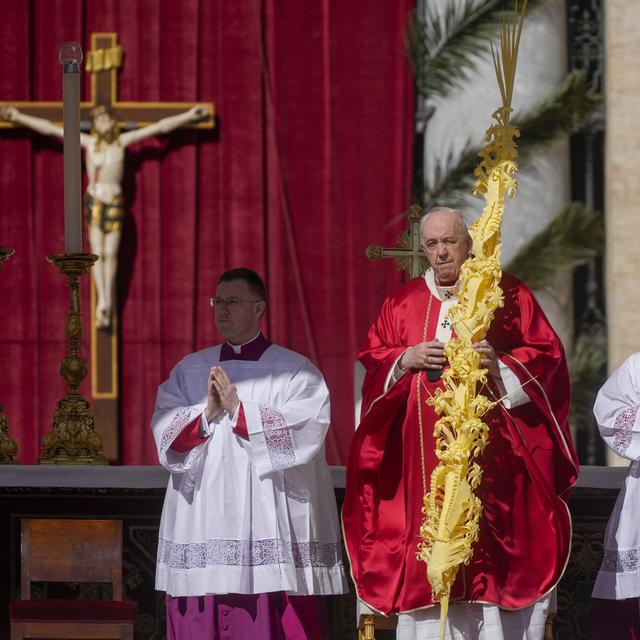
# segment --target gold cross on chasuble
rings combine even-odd
[[[395,248],[386,248],[379,245],[370,245],[366,250],[366,256],[372,260],[387,258],[394,258],[400,270],[407,271],[411,277],[416,277],[422,274],[427,268],[427,259],[420,246],[420,237],[419,226],[423,211],[421,205],[413,204],[406,213],[411,226],[401,233]]]
[[[154,123],[163,118],[183,113],[196,104],[201,104],[209,111],[210,119],[184,125],[188,129],[213,129],[215,125],[215,108],[212,102],[122,102],[118,100],[118,74],[122,65],[124,54],[116,33],[92,33],[91,38],[91,50],[85,55],[85,71],[91,74],[91,85],[90,100],[81,102],[82,129],[90,130],[91,112],[96,106],[110,107],[115,113],[120,129],[134,129]],[[119,341],[117,303],[114,305],[110,327],[96,330],[96,296],[95,285],[91,278],[91,388],[96,426],[103,439],[105,456],[112,462],[119,458],[119,378],[118,345]],[[25,114],[46,119],[62,126],[63,104],[58,101],[31,102],[27,101],[0,101],[0,107],[12,105]],[[0,120],[0,128],[20,128],[21,124]],[[113,299],[118,300],[114,291]]]

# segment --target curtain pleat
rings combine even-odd
[[[88,51],[92,32],[117,32],[126,55],[119,81],[120,101],[214,101],[220,118],[215,131],[182,131],[146,140],[128,149],[123,189],[128,204],[119,259],[118,281],[121,337],[121,463],[154,465],[157,460],[149,425],[157,387],[182,356],[220,341],[207,300],[214,293],[217,276],[226,269],[244,265],[261,272],[268,284],[269,312],[263,328],[272,340],[308,355],[324,373],[332,395],[333,426],[326,444],[331,463],[343,464],[354,426],[353,366],[358,348],[386,293],[402,280],[393,263],[370,263],[364,250],[370,243],[394,244],[403,224],[387,224],[411,203],[414,94],[402,38],[412,1],[339,2],[335,0],[180,0],[14,0],[0,4],[0,39],[5,48],[5,71],[0,77],[0,100],[61,100],[61,69],[56,56],[60,42],[78,39]],[[66,348],[64,328],[69,300],[64,279],[44,256],[63,250],[62,143],[31,132],[0,130],[0,244],[17,250],[0,275],[3,316],[0,325],[0,399],[20,448],[21,463],[33,463],[65,385],[57,372]],[[85,331],[88,336],[89,279],[81,279]],[[84,75],[83,98],[89,99],[89,78]],[[82,353],[89,358],[89,344],[85,335]],[[88,380],[80,391],[91,400]]]

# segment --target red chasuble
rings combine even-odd
[[[564,571],[570,553],[571,521],[565,500],[579,470],[567,422],[570,399],[570,381],[562,345],[528,287],[506,273],[501,283],[506,305],[497,311],[487,338],[501,360],[517,375],[531,401],[508,411],[501,404],[483,417],[490,428],[490,440],[479,461],[484,473],[478,493],[483,505],[479,539],[475,544],[471,563],[460,568],[450,599],[491,603],[507,609],[523,608],[535,602],[555,586]],[[371,608],[387,615],[422,608],[434,603],[424,563],[416,558],[422,514],[423,489],[418,412],[422,415],[427,485],[436,463],[433,429],[437,416],[425,400],[443,383],[427,381],[425,372],[408,372],[385,394],[384,385],[391,367],[407,347],[422,342],[426,320],[428,341],[434,339],[441,304],[420,277],[409,281],[386,300],[359,356],[366,369],[363,391],[362,419],[353,439],[348,462],[346,493],[342,516],[346,545],[359,598]],[[416,384],[420,378],[422,406],[418,407]],[[496,388],[484,394],[498,396]]]

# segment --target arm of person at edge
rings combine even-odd
[[[628,357],[626,361],[617,369],[613,373],[598,392],[593,410],[600,434],[606,444],[615,454],[630,460],[640,460],[640,380],[638,374],[640,370],[640,353],[635,353]]]

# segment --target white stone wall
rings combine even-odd
[[[640,284],[640,252],[634,239],[638,234],[640,215],[640,170],[635,161],[639,158],[640,142],[640,21],[640,2],[625,0],[609,0],[605,3],[606,83],[606,201],[606,274],[607,316],[609,335],[609,370],[617,368],[627,356],[640,350],[640,298],[637,294]]]
[[[638,63],[640,56],[640,2],[625,0],[606,0],[605,5],[605,70],[606,120],[607,125],[605,154],[606,210],[606,293],[609,355],[609,368],[612,372],[632,353],[640,351],[640,298],[637,294],[640,284],[640,253],[635,246],[640,217],[640,171],[636,162],[640,148],[640,71]],[[626,466],[629,462],[608,451],[609,464]]]

